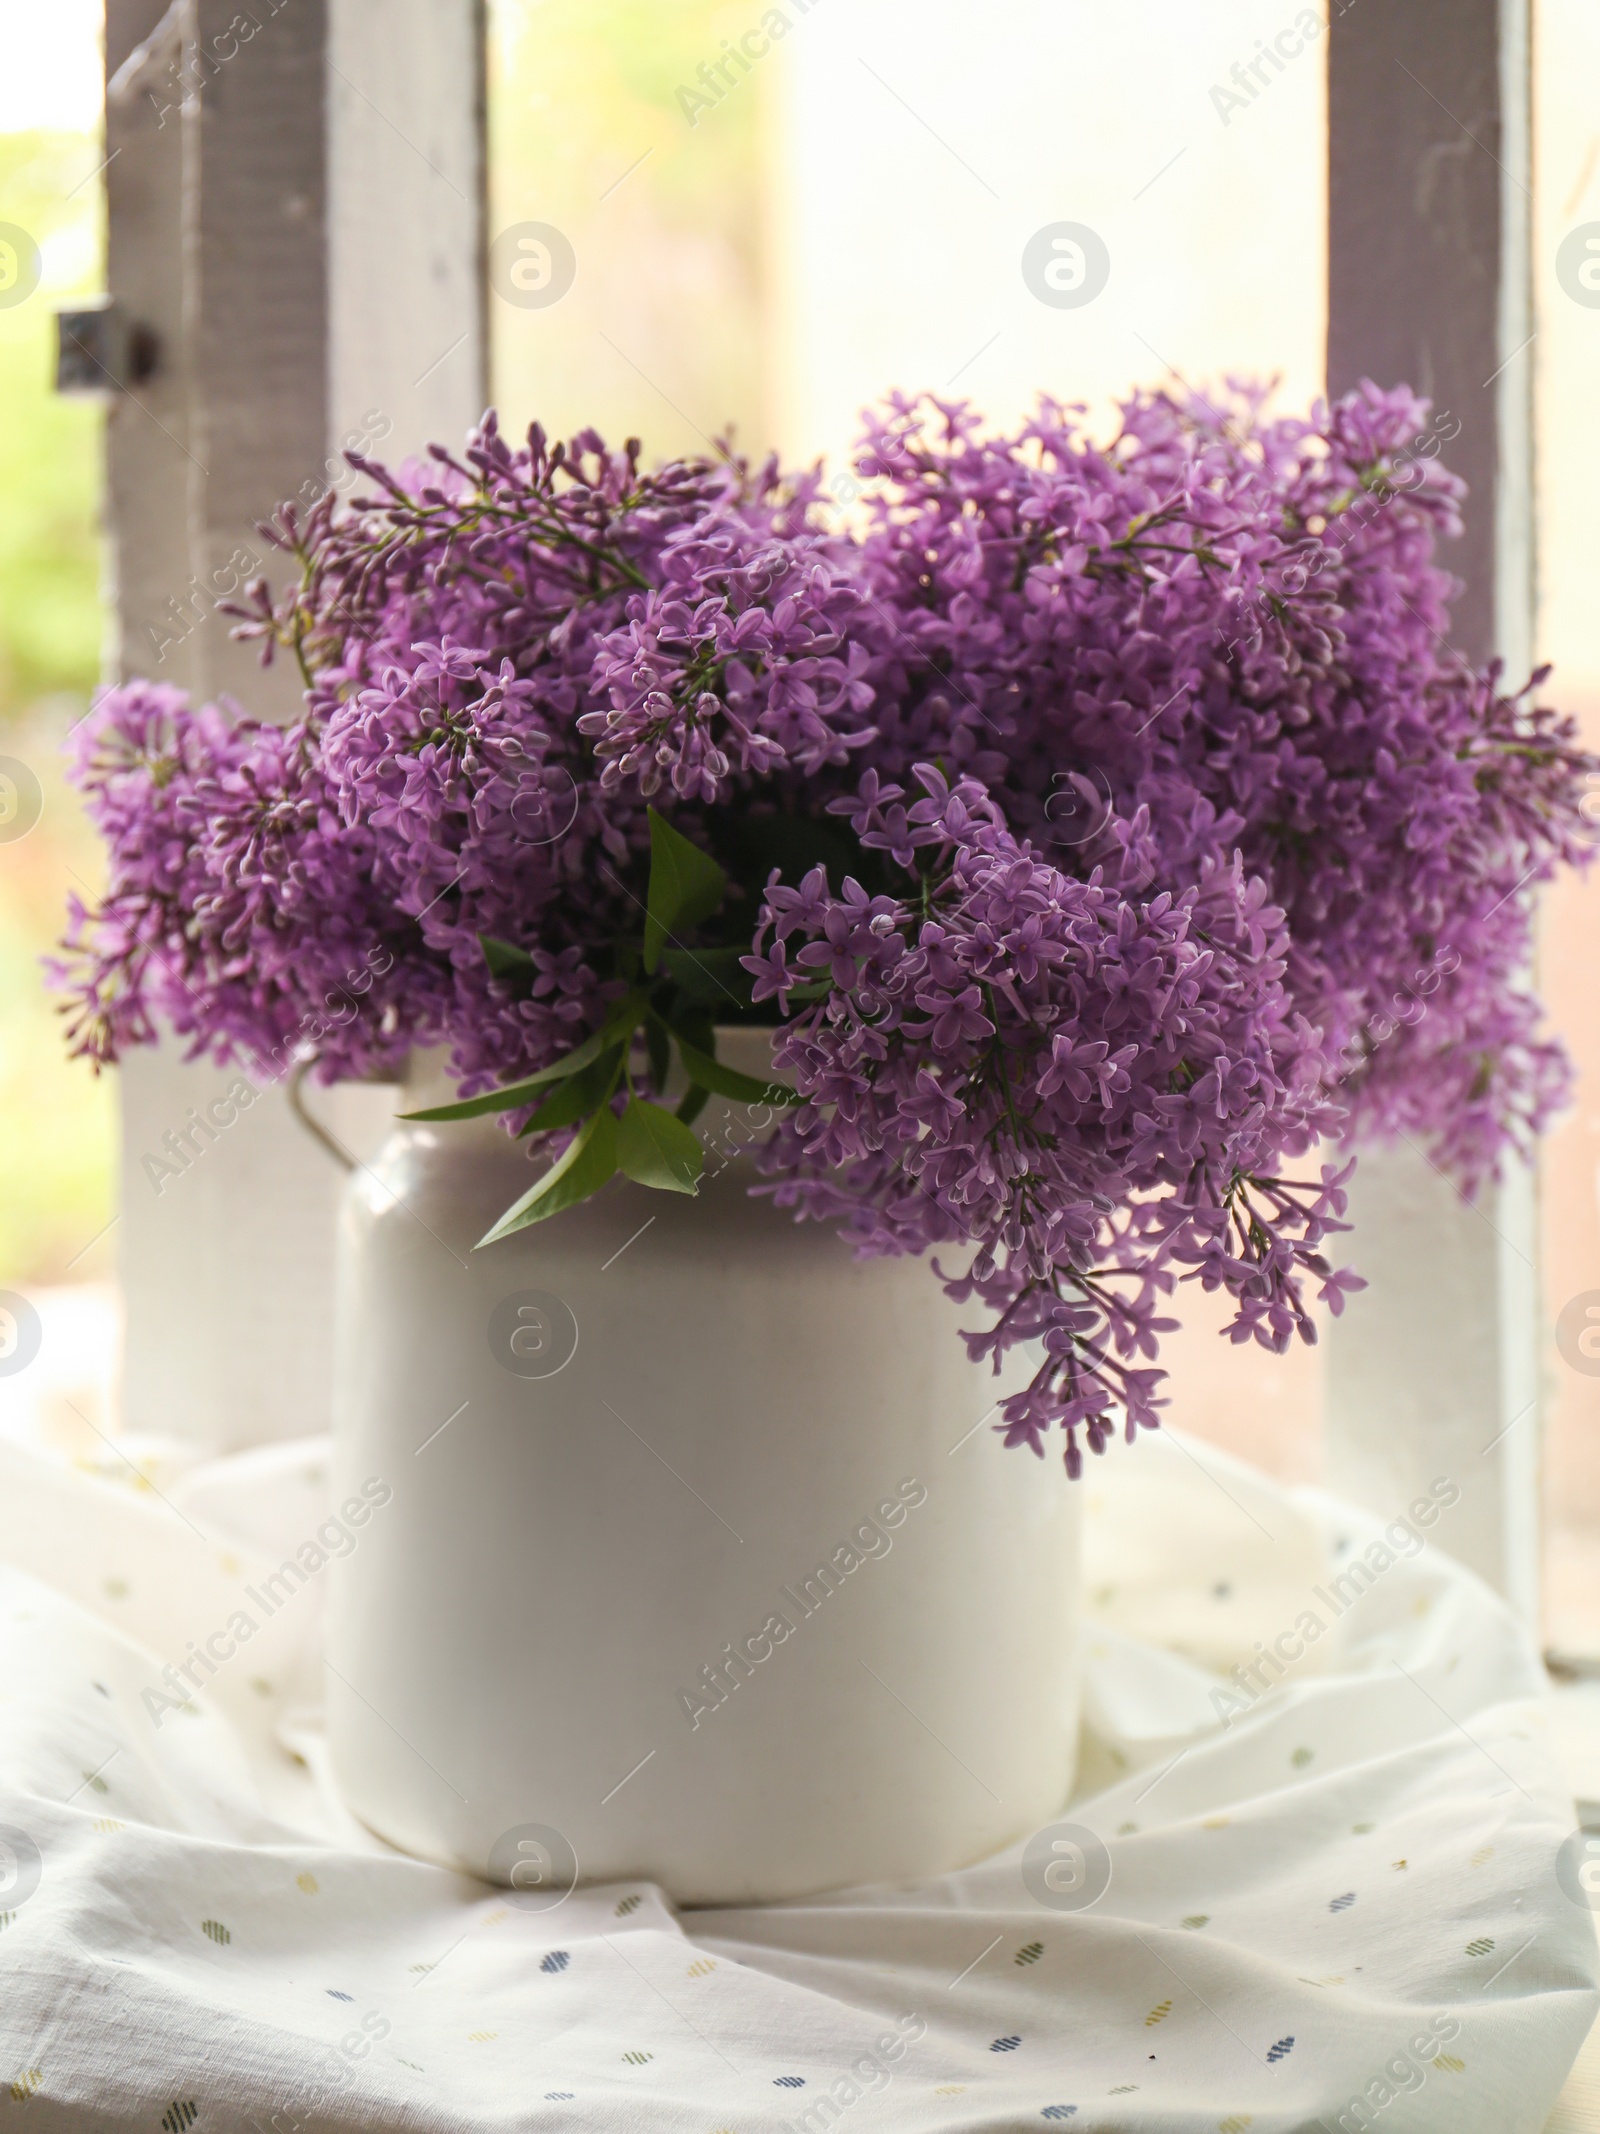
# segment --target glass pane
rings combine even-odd
[[[1540,438],[1540,652],[1556,664],[1548,695],[1581,718],[1589,747],[1600,745],[1600,642],[1594,594],[1600,559],[1593,500],[1600,487],[1600,427],[1594,420],[1594,384],[1600,352],[1600,137],[1596,136],[1592,87],[1600,60],[1600,19],[1584,0],[1539,0],[1536,47],[1537,151],[1535,274]],[[1600,936],[1600,874],[1562,880],[1545,903],[1541,944],[1541,983],[1555,1026],[1563,1033],[1578,1071],[1575,1103],[1549,1139],[1542,1179],[1547,1392],[1545,1609],[1547,1643],[1554,1652],[1600,1659],[1600,1310],[1600,1223],[1600,993],[1596,987],[1596,943]]]
[[[652,459],[703,450],[733,426],[743,444],[764,445],[771,424],[763,405],[760,88],[691,127],[676,94],[718,50],[730,10],[699,0],[664,7],[659,0],[511,0],[492,9],[490,41],[490,320],[494,391],[507,427],[518,432],[535,416],[558,438],[590,425],[612,440],[640,434]],[[569,291],[558,260],[548,281],[537,234],[519,255],[519,226],[552,226],[571,248]]]
[[[61,0],[59,6],[17,13],[8,25],[9,63],[0,82],[0,502],[0,1100],[7,1163],[0,1187],[0,1363],[40,1336],[34,1363],[0,1372],[0,1432],[44,1439],[87,1458],[105,1452],[97,1433],[110,1425],[118,1333],[114,1215],[114,1082],[67,1058],[56,1003],[44,986],[41,959],[57,945],[69,894],[88,896],[101,877],[101,851],[63,774],[61,746],[97,679],[104,631],[99,530],[102,406],[54,395],[55,310],[103,287],[100,9],[90,0]]]
[[[1303,407],[1322,389],[1325,324],[1325,84],[1321,41],[1306,44],[1246,100],[1229,74],[1284,24],[1282,7],[1236,3],[1198,11],[1155,0],[1117,7],[1007,0],[984,11],[981,65],[974,66],[972,9],[948,0],[912,9],[899,0],[860,0],[847,11],[819,12],[798,25],[777,66],[773,281],[778,319],[778,405],[789,449],[838,453],[850,442],[856,408],[895,384],[967,396],[999,423],[1010,423],[1043,390],[1104,415],[1114,397],[1177,373],[1195,383],[1280,375],[1282,405]],[[1028,241],[1058,222],[1086,225],[1106,248],[1104,291],[1079,306],[1055,306],[1038,293],[1046,268],[1023,268]],[[1159,60],[1138,70],[1138,94],[1097,95],[1095,84],[1130,83],[1130,55],[1140,50]]]

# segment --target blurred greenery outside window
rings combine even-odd
[[[102,657],[101,407],[93,400],[54,395],[55,307],[103,286],[100,141],[87,133],[33,131],[0,134],[0,217],[37,245],[42,272],[27,298],[0,307],[0,755],[23,761],[43,786],[43,812],[35,828],[0,845],[0,1103],[5,1159],[0,1185],[0,1285],[26,1287],[105,1277],[111,1263],[104,1251],[85,1252],[113,1216],[114,1084],[64,1057],[60,1020],[42,982],[39,961],[59,937],[68,892],[90,895],[103,875],[97,845],[63,776],[62,742],[88,705]]]
[[[614,443],[641,431],[649,460],[705,450],[731,430],[740,450],[763,455],[775,430],[764,374],[762,119],[772,89],[758,60],[747,74],[725,60],[720,101],[686,110],[680,91],[699,88],[700,74],[760,18],[761,8],[652,0],[498,0],[490,13],[490,238],[520,221],[552,222],[572,244],[578,268],[570,293],[546,309],[490,298],[493,391],[513,436],[537,416],[556,438],[592,425]]]

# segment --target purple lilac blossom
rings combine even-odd
[[[1354,1128],[1413,1137],[1469,1190],[1530,1143],[1566,1093],[1567,1067],[1526,987],[1533,888],[1586,849],[1572,724],[1454,653],[1436,541],[1457,530],[1462,486],[1436,463],[1426,402],[1368,386],[1306,420],[1266,418],[1260,394],[1133,397],[1106,444],[1048,400],[1012,437],[988,435],[966,405],[896,396],[869,426],[856,463],[870,500],[856,528],[828,523],[819,478],[729,459],[640,469],[638,444],[506,442],[491,414],[458,456],[393,472],[357,459],[373,493],[274,522],[298,582],[252,588],[239,631],[300,661],[306,713],[287,731],[145,682],[107,692],[78,736],[76,772],[112,856],[106,897],[72,912],[66,969],[74,1049],[105,1062],[169,1024],[198,1052],[334,1077],[392,1071],[413,1046],[446,1046],[466,1094],[548,1065],[595,1029],[622,988],[613,947],[639,928],[652,803],[713,849],[728,813],[821,820],[854,841],[856,870],[734,873],[727,921],[802,1100],[759,1156],[763,1190],[869,1253],[928,1253],[951,1294],[988,1315],[968,1347],[995,1362],[1023,1340],[1043,1359],[999,1427],[1036,1450],[1059,1428],[1069,1472],[1113,1430],[1155,1423],[1162,1303],[1185,1278],[1234,1298],[1233,1339],[1314,1339],[1306,1283],[1335,1311],[1355,1279],[1328,1266],[1348,1167],[1297,1180],[1285,1171]],[[527,953],[520,984],[490,969],[482,936]]]

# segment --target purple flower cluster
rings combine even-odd
[[[1206,863],[1190,888],[1136,902],[1103,881],[1065,874],[1012,834],[982,785],[918,767],[919,800],[868,775],[871,793],[845,806],[864,844],[896,845],[922,862],[916,898],[870,895],[852,879],[835,895],[819,866],[794,889],[773,880],[750,968],[758,999],[826,978],[831,992],[787,1022],[774,1057],[805,1100],[759,1157],[782,1203],[832,1221],[864,1252],[919,1251],[932,1244],[976,1243],[976,1256],[946,1284],[961,1301],[975,1295],[993,1316],[989,1330],[967,1337],[973,1357],[995,1357],[1020,1340],[1038,1341],[1045,1357],[1028,1390],[1004,1402],[1007,1442],[1041,1443],[1052,1424],[1065,1428],[1068,1471],[1080,1472],[1079,1427],[1099,1453],[1117,1407],[1133,1430],[1154,1423],[1157,1371],[1130,1363],[1175,1322],[1153,1316],[1175,1263],[1239,1299],[1239,1327],[1279,1347],[1309,1324],[1299,1286],[1309,1272],[1335,1311],[1353,1278],[1332,1272],[1316,1248],[1343,1208],[1339,1177],[1326,1168],[1318,1187],[1291,1186],[1274,1172],[1336,1124],[1314,1032],[1296,1013],[1284,980],[1287,932],[1261,881]]]
[[[443,1013],[449,990],[411,960],[413,930],[393,908],[377,878],[378,842],[370,830],[343,822],[308,729],[253,724],[214,706],[191,708],[181,690],[138,681],[110,693],[73,735],[74,770],[112,854],[112,887],[93,912],[73,897],[68,941],[72,1048],[99,1062],[156,1037],[162,1023],[223,1059],[238,1059],[271,1076],[321,1052],[358,1075],[403,1062],[418,1018]]]
[[[656,794],[666,783],[678,798],[715,802],[735,772],[760,778],[790,767],[808,776],[846,764],[873,737],[865,716],[873,701],[867,646],[848,635],[865,598],[853,574],[829,560],[826,541],[800,531],[784,542],[731,515],[688,530],[660,556],[664,586],[631,603],[628,621],[601,641],[592,684],[610,703],[577,721],[603,765],[602,790]]]
[[[1450,578],[1432,562],[1435,539],[1458,531],[1462,486],[1435,458],[1450,425],[1429,423],[1425,401],[1368,387],[1312,420],[1261,421],[1257,405],[1143,397],[1126,407],[1118,437],[1098,451],[1050,404],[1011,441],[984,439],[967,409],[897,402],[870,435],[863,464],[885,478],[866,552],[880,608],[895,617],[897,660],[880,684],[873,763],[899,777],[932,756],[982,778],[1015,828],[1079,874],[1101,861],[1135,892],[1180,886],[1238,854],[1288,916],[1288,982],[1361,1126],[1409,1133],[1469,1185],[1492,1172],[1508,1140],[1525,1148],[1565,1091],[1564,1055],[1534,1035],[1540,1011],[1527,992],[1529,891],[1561,859],[1586,859],[1590,836],[1576,809],[1583,764],[1570,723],[1478,675],[1448,646]],[[1435,974],[1424,1015],[1413,996],[1419,973]]]
[[[109,692],[81,734],[77,772],[112,853],[106,898],[74,913],[69,945],[75,1049],[107,1061],[167,1023],[219,1057],[310,1062],[323,1078],[391,1069],[412,1046],[448,1045],[463,1090],[484,1091],[557,1063],[635,986],[653,804],[726,871],[729,894],[695,939],[735,1020],[770,1022],[801,1099],[760,1157],[765,1190],[869,1252],[933,1252],[948,1289],[986,1312],[975,1355],[1037,1343],[1034,1381],[1002,1407],[1012,1442],[1063,1429],[1069,1469],[1113,1427],[1154,1422],[1161,1302],[1184,1277],[1232,1295],[1235,1339],[1312,1338],[1307,1281],[1337,1310],[1346,1287],[1321,1250],[1343,1211],[1342,1170],[1297,1183],[1283,1169],[1353,1123],[1415,1138],[1469,1187],[1533,1137],[1562,1098],[1567,1070],[1525,987],[1532,892],[1560,863],[1588,856],[1572,725],[1453,653],[1436,540],[1456,528],[1461,486],[1438,466],[1424,402],[1369,386],[1307,420],[1266,420],[1257,397],[1135,397],[1104,445],[1048,401],[1013,437],[987,436],[966,406],[896,397],[870,426],[857,462],[869,499],[856,528],[829,526],[818,478],[730,460],[641,469],[637,443],[613,453],[595,435],[512,447],[489,416],[463,453],[395,474],[358,460],[373,493],[275,523],[297,582],[252,588],[240,629],[301,662],[307,708],[287,731],[141,683]],[[713,1011],[678,991],[682,960],[651,1011],[706,1052]]]

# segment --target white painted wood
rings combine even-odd
[[[1518,676],[1526,671],[1532,637],[1532,459],[1529,242],[1529,32],[1527,0],[1415,0],[1405,8],[1334,10],[1330,27],[1329,387],[1337,393],[1364,376],[1412,382],[1462,422],[1448,458],[1472,485],[1467,534],[1443,560],[1466,581],[1456,617],[1456,641],[1476,659],[1498,649]],[[1535,1623],[1538,1611],[1539,1323],[1536,1180],[1521,1170],[1469,1209],[1417,1150],[1364,1150],[1353,1193],[1351,1256],[1372,1284],[1332,1330],[1328,1368],[1328,1478],[1344,1494],[1390,1516],[1439,1473],[1459,1483],[1458,1552]]]
[[[1327,1482],[1340,1494],[1392,1519],[1439,1477],[1454,1479],[1463,1492],[1451,1525],[1451,1551],[1506,1593],[1531,1620],[1537,1597],[1535,1270],[1532,1178],[1524,1170],[1470,1209],[1418,1151],[1364,1149],[1351,1196],[1355,1230],[1347,1251],[1370,1285],[1329,1333],[1327,1414]]]
[[[332,1245],[334,1214],[344,1175],[291,1116],[281,1085],[251,1085],[236,1069],[189,1064],[171,1044],[133,1053],[123,1065],[120,1251],[127,1326],[123,1391],[127,1427],[189,1438],[219,1452],[323,1430],[330,1414]],[[314,1093],[309,1100],[346,1144],[365,1156],[381,1141],[393,1109],[393,1090],[353,1088]],[[225,1106],[237,1116],[211,1140],[194,1122],[243,1080],[252,1102]],[[175,1178],[169,1166],[188,1164]]]
[[[177,14],[158,0],[106,0],[106,63],[108,76],[106,193],[109,286],[134,319],[154,330],[159,346],[156,370],[134,392],[111,399],[107,409],[107,511],[115,546],[116,586],[107,649],[111,672],[146,674],[186,684],[190,678],[187,511],[189,453],[181,231],[182,137],[177,111],[165,107],[161,89],[178,52]]]
[[[484,33],[481,0],[328,0],[329,365],[330,435],[340,442],[371,428],[374,413],[390,426],[377,456],[420,451],[432,439],[456,445],[488,401],[483,249]]]
[[[110,242],[110,290],[161,336],[162,363],[137,400],[112,409],[109,452],[117,621],[113,674],[166,677],[206,693],[229,690],[255,712],[288,718],[298,705],[293,672],[281,663],[265,676],[214,607],[270,555],[255,526],[282,497],[316,495],[343,467],[333,454],[369,410],[385,414],[380,450],[415,449],[431,435],[458,436],[483,405],[481,20],[475,4],[375,7],[366,0],[257,0],[244,36],[237,7],[220,0],[179,0],[164,22],[158,0],[109,0],[107,45]],[[235,1074],[184,1063],[170,1044],[123,1066],[122,1214],[116,1229],[127,1309],[125,1420],[225,1447],[325,1428],[329,1412],[333,1224],[343,1175],[290,1115],[283,1089],[267,1085],[215,1141],[196,1135],[178,1178],[158,1168],[191,1119]],[[358,1154],[376,1146],[392,1112],[392,1091],[319,1092],[311,1101]],[[441,327],[458,311],[466,335],[441,363]]]

